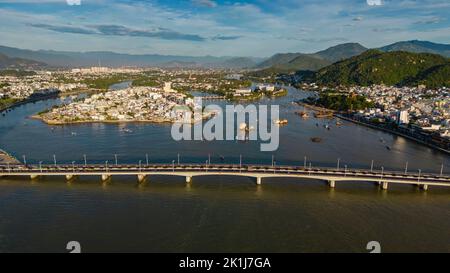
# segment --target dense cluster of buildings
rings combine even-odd
[[[40,115],[43,120],[50,124],[61,124],[83,122],[129,122],[133,121],[142,122],[175,122],[180,120],[185,111],[189,111],[195,107],[194,100],[181,93],[173,92],[166,92],[160,88],[148,87],[133,87],[122,90],[112,91],[103,93],[95,94],[81,101],[73,102],[51,110]]]
[[[0,98],[11,98],[21,100],[30,98],[55,94],[61,92],[66,92],[78,89],[83,89],[87,88],[87,85],[83,83],[65,83],[58,80],[52,72],[39,72],[33,75],[17,77],[13,76],[0,76]]]
[[[368,87],[352,87],[347,89],[346,92],[365,96],[368,100],[374,102],[376,108],[361,110],[353,114],[354,118],[372,123],[389,124],[396,124],[396,130],[427,142],[431,142],[441,147],[450,148],[450,89],[444,87],[436,90],[427,89],[423,86],[415,87],[393,87],[381,85],[376,85]]]

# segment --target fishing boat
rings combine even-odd
[[[295,113],[300,116],[300,117],[305,119],[308,118],[309,118],[309,114],[307,112],[303,111],[300,111]]]
[[[286,119],[282,119],[284,120],[277,120],[273,121],[276,122],[274,123],[280,125],[284,125],[288,124],[288,120]]]
[[[312,137],[310,140],[315,143],[319,143],[322,142],[322,138],[318,137]]]

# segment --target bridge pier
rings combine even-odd
[[[256,183],[257,185],[261,185],[262,183],[262,177],[257,177],[256,179]]]
[[[335,188],[336,184],[337,183],[333,180],[330,180],[328,183],[330,188]]]
[[[111,176],[107,174],[103,174],[101,177],[102,181],[104,182],[110,179]]]
[[[192,176],[186,176],[186,183],[189,183],[187,184],[192,183]]]
[[[33,180],[37,179],[41,176],[37,175],[30,175],[30,178]]]
[[[421,184],[421,188],[423,191],[427,191],[428,189],[428,185],[427,184],[423,184],[422,186]]]
[[[140,174],[136,177],[138,177],[138,181],[139,183],[143,183],[145,180],[147,176],[142,174]]]
[[[388,182],[382,182],[382,188],[383,190],[387,190],[388,188]]]
[[[66,175],[66,180],[69,181],[74,179],[75,177],[75,175]]]

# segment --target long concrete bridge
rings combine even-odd
[[[334,188],[338,182],[342,181],[365,182],[373,182],[382,187],[382,189],[387,190],[390,183],[415,185],[420,186],[423,190],[427,190],[429,186],[445,186],[450,187],[450,176],[435,174],[427,174],[419,172],[414,173],[376,171],[356,169],[322,168],[308,168],[293,166],[242,165],[190,164],[178,164],[174,163],[170,164],[132,165],[108,165],[107,163],[103,165],[11,165],[0,165],[0,177],[5,176],[27,176],[32,179],[36,179],[43,176],[64,176],[67,180],[71,180],[78,176],[97,176],[101,177],[102,181],[107,181],[113,176],[136,176],[139,182],[145,181],[148,176],[156,175],[179,176],[185,177],[187,183],[191,183],[193,178],[197,176],[236,176],[251,177],[255,179],[257,185],[261,185],[264,178],[281,178],[285,177],[326,181],[330,187]]]

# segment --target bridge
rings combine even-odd
[[[226,96],[214,95],[211,95],[207,96],[203,96],[197,97],[202,99],[205,100],[225,100],[226,98]]]
[[[0,165],[0,177],[6,177],[27,176],[33,179],[45,176],[64,176],[68,181],[80,176],[97,176],[101,177],[102,181],[107,181],[114,176],[136,176],[139,183],[145,181],[148,176],[158,175],[175,176],[180,176],[185,177],[187,183],[191,183],[193,178],[199,176],[238,176],[254,178],[257,185],[261,185],[264,178],[294,178],[326,181],[331,188],[334,188],[338,182],[344,181],[361,182],[372,182],[380,185],[382,189],[387,190],[390,183],[395,184],[406,184],[419,186],[422,190],[427,190],[429,186],[445,186],[450,187],[450,176],[439,174],[427,174],[419,172],[415,173],[409,172],[385,172],[384,169],[378,171],[357,169],[325,168],[321,168],[290,166],[258,165],[245,165],[193,164],[177,164],[173,162],[172,164],[156,164],[146,165],[142,164],[134,165],[108,165],[108,162],[104,165],[93,164],[85,165],[41,165]]]

